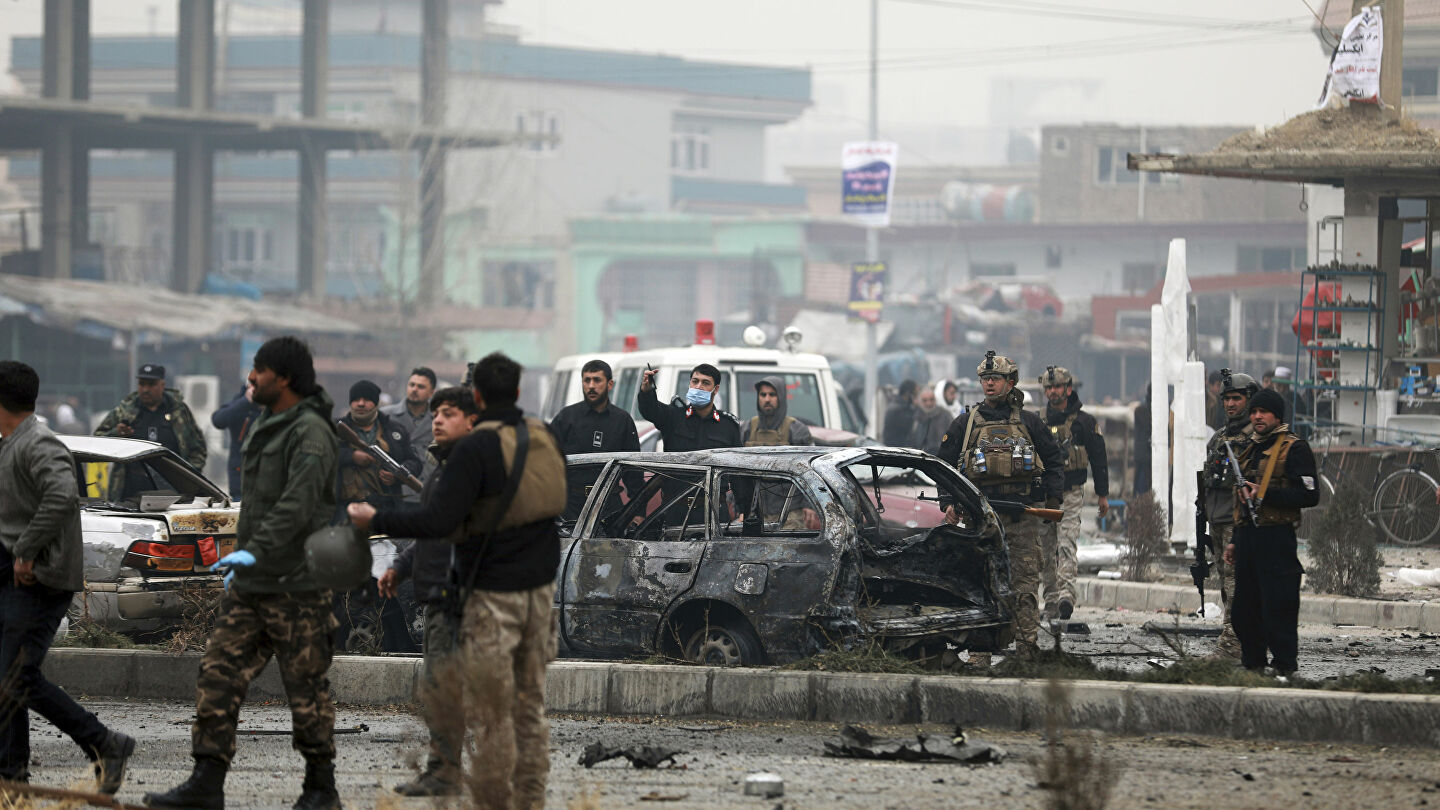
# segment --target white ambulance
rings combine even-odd
[[[783,382],[788,403],[788,414],[808,424],[862,433],[862,421],[833,378],[827,357],[797,350],[803,338],[798,329],[787,329],[781,339],[784,349],[763,348],[764,334],[755,326],[746,330],[747,346],[737,347],[715,346],[713,322],[701,320],[696,323],[696,343],[692,346],[566,356],[555,363],[542,415],[548,422],[565,406],[582,400],[580,377],[583,365],[593,359],[602,359],[611,365],[616,383],[611,401],[628,411],[639,424],[642,420],[636,399],[643,371],[648,367],[657,369],[657,397],[662,404],[684,395],[692,368],[705,362],[720,370],[717,406],[736,415],[743,424],[756,414],[755,383],[766,377],[779,377]]]

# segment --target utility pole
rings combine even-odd
[[[878,317],[874,320],[867,320],[864,394],[867,420],[867,432],[879,440],[877,399],[878,377]],[[870,53],[868,139],[872,142],[878,140],[878,14],[879,0],[870,0]],[[866,262],[872,264],[879,260],[878,228],[869,225],[866,230]]]

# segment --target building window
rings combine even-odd
[[[1051,148],[1052,154],[1059,156],[1068,154],[1069,150],[1069,144],[1068,137],[1063,135],[1055,135],[1051,141]]]
[[[559,116],[554,110],[523,110],[516,114],[516,134],[521,137],[532,136],[541,136],[532,140],[522,141],[522,148],[535,153],[550,153],[558,150],[560,133]]]
[[[971,263],[971,278],[993,277],[1016,277],[1016,265],[1012,263]]]
[[[1306,248],[1302,246],[1239,246],[1237,250],[1236,271],[1240,273],[1269,272],[1287,272],[1305,267],[1306,261]]]
[[[485,261],[483,268],[484,279],[483,302],[485,307],[521,309],[552,309],[554,305],[554,263],[547,261],[518,261]]]
[[[1440,94],[1440,69],[1434,66],[1407,67],[1402,70],[1402,97],[1433,98]]]
[[[229,271],[237,270],[249,272],[271,265],[275,255],[273,230],[267,227],[253,226],[229,226],[220,230],[217,236],[216,252],[219,258],[222,269]]]
[[[671,140],[671,170],[677,173],[690,174],[707,174],[710,170],[710,151],[711,145],[709,128],[703,125],[687,124],[677,124]]]
[[[1045,265],[1047,269],[1058,269],[1062,267],[1063,259],[1063,251],[1061,246],[1057,245],[1048,245],[1045,249]]]
[[[1145,292],[1152,288],[1160,277],[1160,266],[1153,263],[1124,263],[1122,267],[1122,286],[1127,293],[1132,295]]]

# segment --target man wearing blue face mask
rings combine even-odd
[[[677,452],[741,446],[740,423],[736,417],[715,407],[714,399],[721,376],[720,371],[710,364],[700,364],[692,370],[684,404],[663,405],[658,401],[654,378],[656,370],[645,370],[637,399],[641,415],[656,426],[663,438],[665,452]]]

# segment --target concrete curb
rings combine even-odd
[[[1398,602],[1319,595],[1302,594],[1299,619],[1303,623],[1330,625],[1352,625],[1391,629],[1410,629],[1440,634],[1440,602]],[[1177,610],[1192,614],[1200,608],[1199,593],[1194,587],[1152,583],[1139,583],[1081,577],[1076,580],[1077,601],[1080,606],[1153,612]],[[1218,601],[1219,595],[1217,590],[1211,601]]]
[[[1033,680],[813,672],[559,661],[549,667],[546,702],[549,711],[582,714],[717,717],[748,720],[800,720],[881,724],[927,723],[1012,730],[1040,730],[1046,719],[1045,681]],[[1287,689],[1220,687],[1081,681],[1069,683],[1072,726],[1128,735],[1190,734],[1233,738],[1440,747],[1440,696],[1366,694]],[[59,648],[51,651],[44,666],[48,678],[75,695],[192,701],[199,654],[175,655],[152,651]],[[338,703],[380,705],[412,702],[420,676],[420,659],[339,656],[330,670],[332,693]],[[284,699],[277,668],[270,666],[251,686],[249,700]]]

